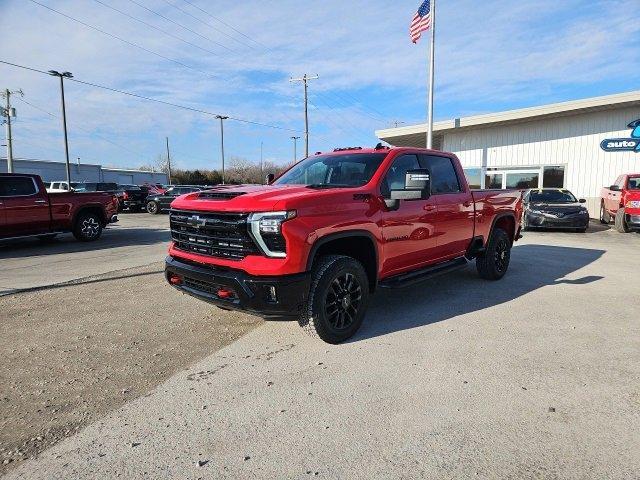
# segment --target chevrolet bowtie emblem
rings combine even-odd
[[[194,215],[189,218],[188,223],[192,226],[199,228],[204,227],[206,224],[206,219],[201,219],[198,215]]]

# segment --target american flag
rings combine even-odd
[[[431,17],[430,0],[425,0],[421,5],[413,18],[412,22],[410,26],[410,35],[411,39],[414,44],[420,39],[422,32],[428,30],[431,26]]]

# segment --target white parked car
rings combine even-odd
[[[69,190],[68,183],[65,181],[54,181],[46,185],[47,192],[52,193],[68,192]],[[71,188],[75,188],[78,182],[71,182]]]

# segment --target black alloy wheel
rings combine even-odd
[[[508,268],[509,262],[510,251],[509,240],[505,237],[501,237],[496,244],[494,253],[495,257],[495,269],[498,274],[504,274]]]
[[[357,278],[353,274],[346,272],[335,278],[331,284],[325,298],[325,314],[328,322],[334,330],[338,331],[348,329],[355,321],[362,298],[362,289]]]

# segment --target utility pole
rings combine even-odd
[[[221,143],[221,149],[222,171],[222,183],[224,186],[225,182],[225,167],[224,144],[224,129],[223,124],[224,120],[228,119],[229,117],[228,116],[216,115],[216,118],[220,120]]]
[[[67,184],[70,190],[71,181],[70,164],[69,157],[68,138],[67,131],[66,112],[64,90],[64,78],[73,78],[73,75],[69,72],[59,72],[51,69],[48,73],[53,76],[59,77],[60,81],[61,97],[62,118],[64,135],[65,158],[66,162],[66,166]]]
[[[261,141],[260,148],[260,174],[262,181],[264,178],[264,170],[263,151],[263,141]]]
[[[309,132],[308,109],[308,81],[311,80],[318,79],[319,75],[309,76],[306,73],[303,77],[299,78],[290,78],[290,82],[303,82],[304,88],[304,105],[305,127],[305,157],[309,157]]]
[[[301,138],[298,136],[291,136],[293,137],[289,137],[293,140],[293,158],[294,164],[297,160],[297,140]]]
[[[23,96],[22,90],[12,91],[7,89],[1,94],[6,100],[6,108],[2,108],[2,115],[6,117],[5,124],[6,124],[7,158],[7,167],[8,173],[14,173],[13,162],[12,133],[11,126],[11,119],[16,116],[15,109],[11,107],[10,99],[10,95],[18,93]]]
[[[167,136],[166,138],[166,142],[167,158],[168,178],[169,185],[173,184],[172,183],[171,176],[172,176],[171,171],[171,161],[170,157],[169,140]]]

